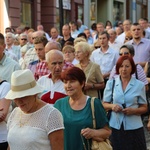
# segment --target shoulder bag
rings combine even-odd
[[[112,150],[112,147],[110,143],[109,139],[105,139],[107,140],[100,142],[93,140],[92,139],[91,150]],[[94,111],[95,113],[94,104],[94,98],[95,100],[94,96],[92,99],[91,97],[91,108],[92,112],[93,124],[93,128],[96,129],[96,123],[95,116]]]
[[[113,94],[115,82],[115,79],[113,79],[112,90],[111,98],[111,102],[109,103],[113,103]],[[108,110],[107,115],[108,120],[110,120],[112,110]]]

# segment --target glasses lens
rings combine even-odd
[[[100,48],[100,46],[95,46],[95,50],[96,49]]]
[[[28,40],[26,39],[20,39],[23,40]]]
[[[119,53],[120,56],[124,55],[128,55],[130,53],[128,52],[122,52],[124,53]]]

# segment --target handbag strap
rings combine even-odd
[[[137,67],[138,64],[136,64],[135,76],[137,80],[138,78]]]
[[[113,103],[113,94],[115,82],[115,79],[113,79],[112,90],[111,98],[111,102],[109,103]]]
[[[96,129],[96,125],[95,116],[94,112],[95,114],[94,103],[95,97],[92,97],[91,100],[91,104],[92,116],[93,124],[93,128]]]

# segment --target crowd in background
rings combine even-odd
[[[94,139],[98,141],[102,141],[109,137],[112,143],[114,150],[131,150],[136,148],[136,150],[146,150],[146,142],[143,129],[143,125],[141,117],[147,110],[146,99],[150,100],[150,26],[147,18],[140,18],[137,23],[132,23],[130,20],[118,21],[114,27],[110,21],[93,23],[90,28],[83,24],[81,20],[73,21],[63,25],[62,30],[62,35],[59,34],[59,30],[53,26],[48,33],[44,31],[43,25],[38,25],[36,29],[20,26],[15,29],[7,27],[4,35],[0,33],[0,101],[0,150],[6,150],[9,142],[10,148],[17,150],[17,141],[12,138],[14,134],[11,130],[17,123],[21,126],[27,125],[40,128],[48,133],[48,138],[45,142],[50,141],[52,150],[60,148],[63,144],[59,142],[58,146],[54,141],[56,139],[52,137],[52,133],[55,138],[62,138],[62,130],[64,130],[64,146],[65,150],[83,149],[83,141],[79,140],[76,144],[74,141],[82,136],[86,139]],[[5,99],[9,90],[12,90],[15,95],[15,90],[24,91],[23,83],[17,77],[26,71],[32,73],[29,77],[33,76],[35,83],[43,89],[31,94],[19,95],[13,98],[9,95],[6,99],[14,99],[14,103]],[[49,118],[59,120],[56,129],[52,129],[55,124],[55,120],[52,126],[45,127],[40,121],[41,124],[30,123],[30,118],[34,117],[34,121],[39,121],[36,117],[38,114],[27,117],[24,113],[31,113],[36,112],[44,107],[46,113],[49,111],[56,111],[57,117],[55,118],[51,114],[46,118],[39,117],[44,121]],[[92,126],[92,121],[85,120],[92,117],[88,111],[90,108],[90,101],[92,97],[96,97],[95,104],[97,122],[98,130],[95,131],[91,130]],[[33,111],[24,110],[22,105],[17,100],[23,98],[35,100]],[[14,72],[16,79],[15,85],[19,81],[21,85],[19,90],[13,85],[11,77]],[[18,117],[21,111],[23,111],[23,119],[26,120],[23,125],[14,117]],[[108,123],[104,109],[113,111],[111,118]],[[150,130],[150,114],[146,121],[148,130]],[[13,116],[11,112],[17,106],[22,109],[13,111]],[[7,143],[7,120],[8,122],[8,132],[9,140]],[[29,147],[28,142],[26,141],[23,148]],[[102,123],[98,118],[98,112],[102,118]],[[46,105],[47,103],[52,106],[53,110]],[[115,81],[114,90],[112,90],[114,79]],[[54,108],[55,106],[61,113],[57,112]],[[25,76],[21,80],[27,80]],[[49,148],[47,142],[45,148]],[[64,127],[62,121],[62,117],[64,120]],[[109,125],[113,129],[110,131]],[[88,145],[87,140],[84,145]],[[19,130],[16,127],[14,131]],[[11,118],[7,118],[11,114]],[[60,128],[61,132],[57,132]],[[81,130],[81,134],[77,135]],[[26,135],[23,132],[22,136]],[[19,129],[20,133],[23,131]],[[22,72],[16,72],[17,70]],[[111,100],[113,96],[113,101]],[[13,147],[13,142],[15,143]]]

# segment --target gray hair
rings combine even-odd
[[[50,58],[54,56],[52,55],[55,54],[62,56],[63,60],[64,58],[63,53],[61,51],[54,49],[52,50],[50,50],[50,51],[46,53],[46,62],[49,63],[50,62]]]
[[[15,34],[11,33],[12,32],[7,32],[5,38],[6,36],[10,36],[15,40],[16,39]]]
[[[126,44],[122,46],[121,46],[120,50],[123,48],[127,48],[128,49],[130,54],[133,56],[134,56],[135,52],[134,47],[132,45]]]

